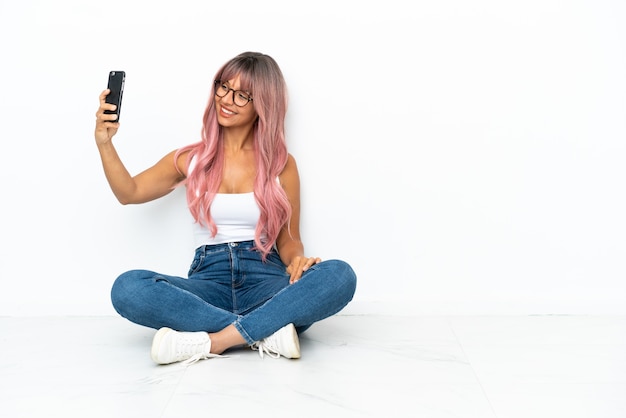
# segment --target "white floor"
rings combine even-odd
[[[259,358],[257,351],[233,350],[228,358],[204,360],[186,368],[179,364],[158,367],[150,361],[149,352],[153,331],[132,324],[118,317],[0,318],[0,417],[84,417],[251,417],[347,417],[578,418],[626,418],[626,317],[596,316],[425,317],[364,315],[358,316],[338,315],[317,324],[301,337],[302,358],[298,360]]]

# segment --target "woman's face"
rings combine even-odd
[[[245,97],[252,98],[251,93],[246,91],[240,91],[240,79],[238,75],[237,77],[220,83],[215,86],[216,95],[215,98],[218,123],[223,127],[244,127],[253,124],[256,120],[257,114],[251,101],[246,101]]]

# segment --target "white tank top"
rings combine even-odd
[[[211,231],[194,220],[193,225],[193,231],[196,248],[200,246],[232,242],[254,240],[256,226],[260,216],[260,210],[255,200],[253,191],[248,193],[232,194],[217,193],[211,205],[211,214],[217,227],[217,233],[215,237],[211,237]]]

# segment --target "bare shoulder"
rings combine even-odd
[[[286,189],[299,186],[299,176],[296,161],[293,155],[289,154],[287,162],[284,168],[279,177],[281,185]]]

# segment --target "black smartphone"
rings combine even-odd
[[[110,92],[106,97],[106,103],[114,104],[117,106],[115,111],[105,110],[104,114],[117,114],[116,122],[119,122],[122,100],[123,93],[125,81],[125,71],[110,71],[108,79],[108,88]]]

